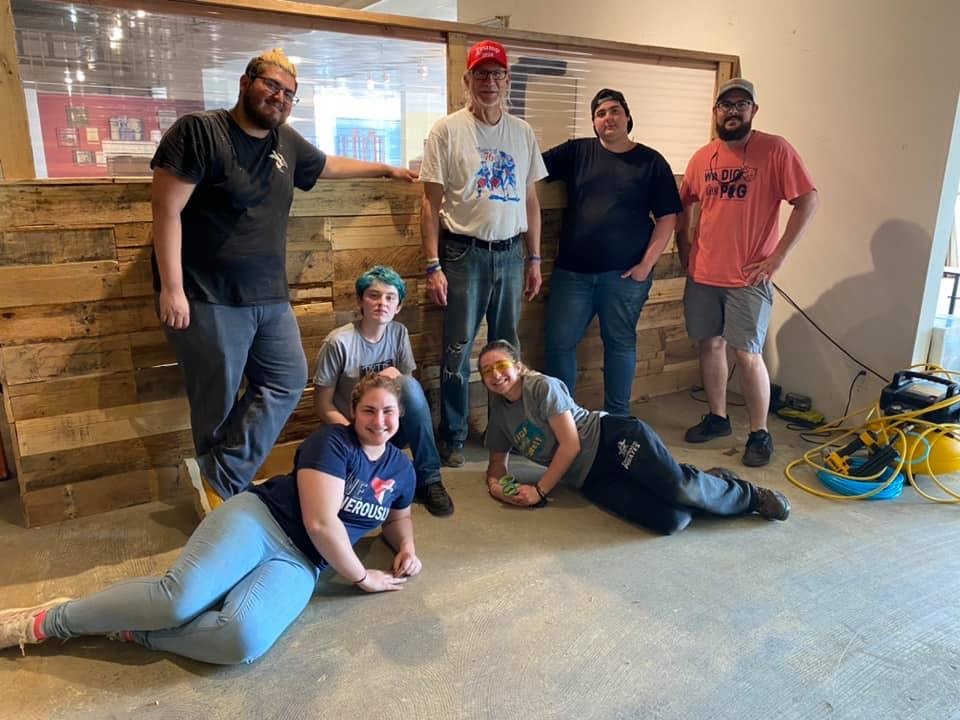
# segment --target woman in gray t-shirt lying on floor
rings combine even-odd
[[[586,410],[577,405],[561,381],[526,368],[512,344],[498,340],[487,344],[480,353],[478,366],[489,395],[489,422],[485,440],[490,453],[486,476],[491,496],[506,503],[525,507],[544,504],[547,496],[561,482],[577,490],[594,503],[630,521],[661,533],[671,534],[687,527],[697,509],[726,517],[754,513],[767,519],[787,520],[791,506],[784,494],[746,482],[730,470],[719,468],[702,471],[691,465],[678,463],[649,426],[637,418]],[[535,484],[513,486],[507,476],[509,455],[512,450],[547,468]]]

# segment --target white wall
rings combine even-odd
[[[912,363],[925,281],[931,265],[942,267],[946,244],[930,255],[960,85],[955,43],[960,27],[960,3],[950,0],[811,0],[801,3],[785,0],[744,0],[736,4],[687,0],[608,0],[600,6],[577,0],[459,0],[459,18],[464,22],[494,15],[509,14],[511,28],[608,39],[641,44],[714,51],[740,55],[744,75],[756,82],[760,110],[754,126],[786,136],[797,148],[813,174],[821,194],[821,207],[809,234],[796,249],[776,281],[834,337],[860,359],[885,375]],[[772,374],[789,390],[809,393],[827,415],[839,414],[857,368],[778,298],[766,349]],[[854,407],[875,400],[881,383],[860,381]]]

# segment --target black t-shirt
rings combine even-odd
[[[241,129],[225,109],[182,116],[165,134],[151,162],[151,168],[164,168],[197,186],[181,214],[184,289],[188,298],[210,303],[239,306],[285,302],[289,299],[286,272],[286,230],[294,187],[310,190],[325,166],[326,156],[285,123],[262,139],[250,136]],[[152,259],[155,292],[161,290],[155,255]]]
[[[339,425],[323,425],[303,442],[296,452],[293,471],[250,488],[266,505],[285,533],[304,554],[322,570],[327,564],[312,542],[304,527],[296,474],[299,469],[314,469],[345,480],[344,495],[338,517],[343,522],[352,544],[385,521],[391,509],[404,509],[412,503],[416,481],[413,467],[406,455],[391,443],[387,443],[384,453],[375,461],[371,461],[361,449],[355,431],[350,427]]]
[[[598,273],[616,270],[622,272],[641,261],[648,246],[654,225],[651,214],[656,218],[680,212],[682,207],[671,167],[658,152],[641,144],[624,153],[607,151],[596,137],[569,140],[543,154],[550,180],[563,180],[567,186],[568,196],[556,265],[566,270],[583,273]]]

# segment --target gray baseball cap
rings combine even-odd
[[[718,90],[716,98],[717,102],[726,93],[732,90],[737,89],[741,90],[747,93],[755,105],[757,101],[753,82],[742,78],[732,78],[721,85]]]

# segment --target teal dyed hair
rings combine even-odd
[[[367,289],[375,282],[380,282],[392,286],[397,290],[400,303],[404,301],[406,294],[406,286],[404,281],[394,269],[388,266],[377,265],[371,268],[356,279],[355,287],[358,298],[361,298]]]

